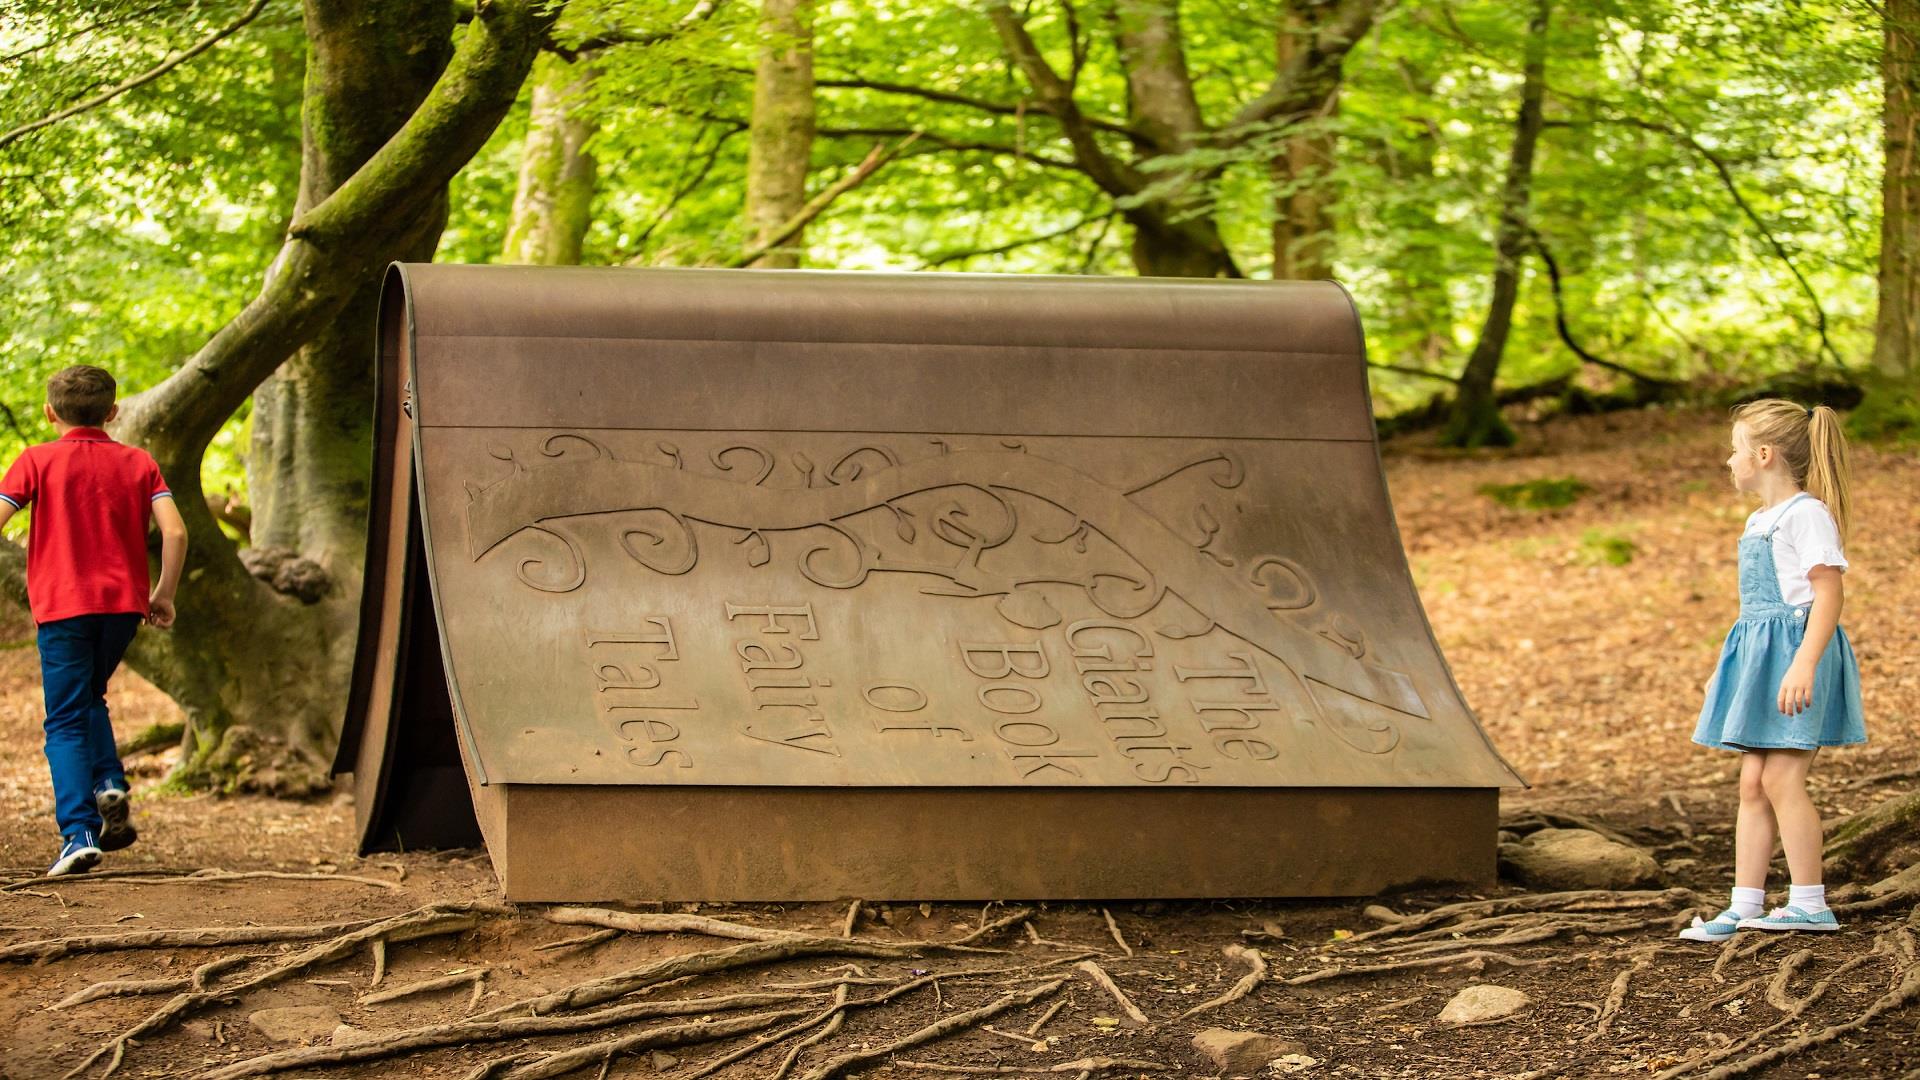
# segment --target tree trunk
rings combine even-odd
[[[590,54],[570,62],[549,53],[535,61],[529,127],[503,252],[505,262],[544,265],[578,265],[589,224],[596,179],[596,161],[584,147],[598,127],[583,104],[598,74]]]
[[[1885,28],[1882,67],[1885,98],[1883,119],[1884,137],[1883,211],[1874,364],[1877,373],[1896,383],[1908,383],[1916,372],[1915,350],[1920,347],[1920,159],[1920,142],[1916,142],[1920,88],[1920,0],[1888,0],[1884,17]]]
[[[372,290],[388,260],[428,255],[445,214],[446,184],[486,140],[509,108],[558,9],[524,0],[495,0],[478,6],[449,63],[451,8],[441,0],[308,0],[306,19],[310,53],[305,87],[303,176],[294,221],[256,296],[168,379],[123,403],[115,434],[154,453],[191,535],[187,574],[176,603],[179,618],[171,633],[142,630],[128,663],[178,702],[188,717],[185,758],[175,778],[191,783],[299,794],[324,788],[347,681],[362,557],[371,411]],[[206,446],[239,406],[269,379],[257,415],[255,547],[250,571],[205,504],[199,471]],[[25,558],[16,545],[0,545],[0,578],[15,593]]]
[[[1448,445],[1466,447],[1513,445],[1515,434],[1501,416],[1493,387],[1509,333],[1528,234],[1528,210],[1536,145],[1543,125],[1544,78],[1550,2],[1540,0],[1529,23],[1522,100],[1515,126],[1515,136],[1503,189],[1500,218],[1496,231],[1493,288],[1487,316],[1460,383],[1443,441]]]
[[[807,203],[806,185],[815,125],[815,100],[812,55],[812,0],[762,0],[760,25],[763,41],[756,72],[747,175],[746,218],[750,248],[769,242]],[[762,268],[794,268],[800,265],[803,244],[798,233],[750,264]]]
[[[1415,368],[1439,371],[1452,342],[1453,309],[1450,293],[1450,263],[1443,254],[1438,237],[1442,230],[1431,197],[1388,200],[1380,212],[1389,232],[1401,245],[1395,259],[1394,287],[1387,305],[1387,322],[1397,338],[1415,343],[1408,361]],[[1434,190],[1436,175],[1434,163],[1442,139],[1437,123],[1429,118],[1408,117],[1420,125],[1419,131],[1404,143],[1386,146],[1386,170],[1391,182],[1410,192],[1428,193]],[[1436,96],[1431,78],[1402,60],[1401,71],[1410,92],[1424,100]]]
[[[1330,174],[1334,165],[1335,135],[1326,129],[1288,134],[1269,167],[1276,194],[1272,235],[1274,263],[1273,279],[1316,280],[1333,278],[1332,259],[1334,244]],[[1319,0],[1288,0],[1284,7],[1276,43],[1277,68],[1285,70],[1315,32],[1327,6]],[[1308,120],[1332,118],[1338,109],[1339,82],[1337,73],[1320,102],[1311,110]]]
[[[341,673],[351,661],[364,550],[373,414],[373,334],[382,269],[389,260],[430,260],[446,215],[444,194],[409,226],[370,248],[360,266],[357,285],[342,310],[254,392],[249,488],[253,509],[252,548],[240,556],[251,573],[298,604],[267,619],[274,632],[261,636],[216,623],[184,623],[174,636],[175,667],[206,665],[217,650],[227,663],[222,713],[246,717],[250,728],[189,708],[191,746],[180,778],[204,784],[231,774],[244,756],[270,787],[296,793],[325,787],[325,761],[336,737],[345,698]],[[451,55],[452,10],[438,0],[393,0],[377,3],[314,0],[305,11],[309,48],[303,106],[302,172],[295,219],[330,196],[400,129],[434,85]],[[168,670],[172,680],[196,680],[199,673]]]

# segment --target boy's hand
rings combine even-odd
[[[1782,714],[1791,716],[1796,715],[1810,707],[1816,666],[1796,660],[1791,665],[1780,686],[1778,697],[1778,709]]]
[[[150,611],[145,620],[148,624],[161,629],[171,628],[175,620],[175,609],[172,597],[162,597],[156,593],[150,599]]]

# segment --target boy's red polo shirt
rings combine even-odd
[[[30,607],[37,624],[90,614],[149,613],[150,578],[146,539],[152,500],[171,495],[155,461],[145,450],[120,444],[97,428],[74,428],[57,441],[28,447],[0,480],[0,498],[18,508],[32,507],[28,546],[27,579]]]

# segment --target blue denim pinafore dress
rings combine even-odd
[[[1740,614],[1728,635],[1691,741],[1707,746],[1738,751],[1781,748],[1809,749],[1866,742],[1856,660],[1844,630],[1837,627],[1816,668],[1810,707],[1789,717],[1778,710],[1779,688],[1803,640],[1811,605],[1787,605],[1782,598],[1771,546],[1780,524],[1778,516],[1766,534],[1742,537],[1738,546]]]

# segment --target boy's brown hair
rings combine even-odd
[[[94,427],[104,423],[115,402],[117,383],[111,374],[98,367],[87,365],[73,365],[55,374],[48,382],[47,401],[55,413],[63,422],[77,426]]]

